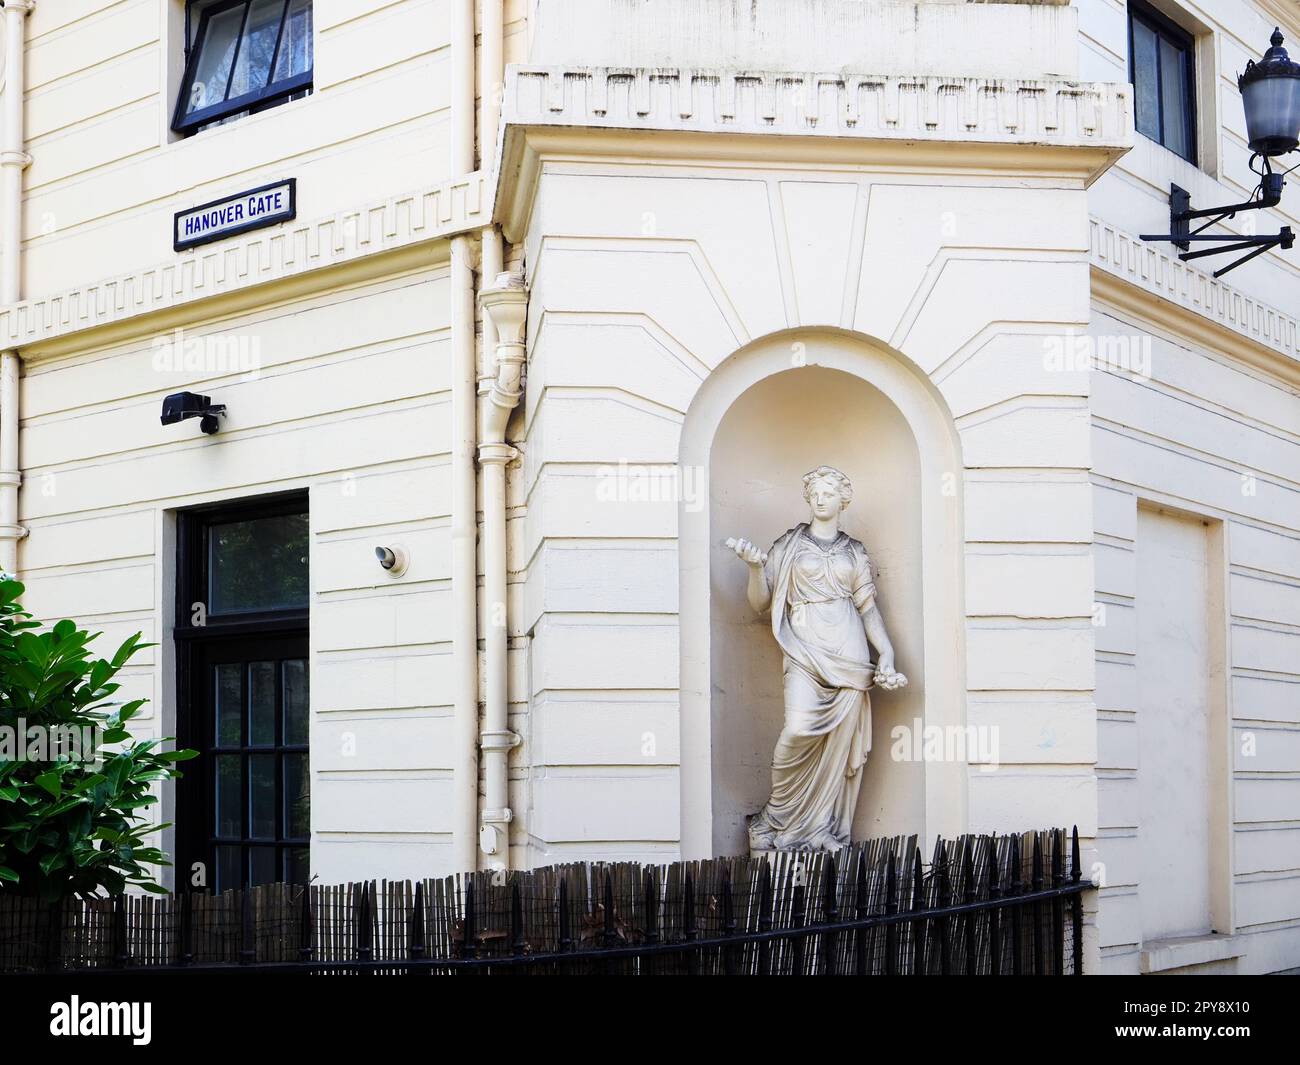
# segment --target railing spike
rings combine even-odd
[[[885,914],[891,918],[898,913],[897,856],[891,847],[887,854]],[[891,920],[886,926],[885,941],[885,971],[887,975],[893,975],[897,972],[898,924]]]
[[[510,949],[512,956],[519,957],[525,955],[525,942],[523,922],[522,901],[519,877],[512,877],[510,884],[510,916],[511,924]]]
[[[412,960],[423,960],[426,952],[424,909],[424,885],[422,880],[415,883],[409,938],[409,955]],[[411,972],[420,972],[414,968]]]
[[[792,886],[791,929],[801,929],[805,926],[806,906],[804,882],[800,876],[794,876]],[[792,975],[804,975],[804,968],[806,948],[806,938],[802,935],[796,935],[792,937]]]
[[[862,921],[869,915],[870,907],[868,895],[868,882],[866,862],[866,848],[862,847],[858,853],[855,889],[855,906],[854,915],[857,920]],[[869,928],[859,926],[854,932],[855,958],[855,972],[859,975],[867,975],[869,962],[868,945]]]
[[[949,871],[949,863],[951,847],[949,844],[944,850],[938,866],[938,894],[937,905],[941,908],[952,905],[953,897]],[[940,953],[940,974],[945,975],[951,974],[950,920],[946,917],[939,917],[936,922]]]
[[[645,942],[647,946],[652,947],[659,943],[658,920],[658,893],[653,869],[646,868],[644,878]],[[646,954],[642,960],[642,971],[644,975],[654,975],[656,954],[652,952]]]
[[[687,944],[693,944],[697,937],[697,932],[693,879],[688,867],[685,875],[683,889],[683,929],[684,939]],[[694,948],[688,946],[685,952],[688,975],[696,975],[698,971],[698,955]]]
[[[1052,932],[1053,942],[1053,960],[1055,975],[1064,975],[1064,900],[1059,894],[1053,898],[1050,910],[1053,924]],[[1064,831],[1057,827],[1052,833],[1052,857],[1051,862],[1052,888],[1058,891],[1063,887],[1065,880],[1064,847],[1065,842]]]
[[[829,923],[836,923],[839,917],[838,896],[838,873],[836,860],[833,854],[827,856],[823,900],[823,906],[825,913],[825,920]],[[837,970],[837,957],[838,937],[836,933],[827,931],[821,934],[822,973],[826,975],[835,975]]]
[[[974,862],[975,837],[967,835],[963,842],[963,877],[965,881],[964,899],[967,904],[973,904],[977,898]],[[965,965],[965,975],[976,975],[976,913],[970,912],[963,916],[964,931]]]
[[[721,936],[731,938],[736,932],[736,922],[734,914],[734,902],[730,863],[725,861],[722,868],[721,901]],[[735,975],[735,949],[725,945],[722,949],[723,971],[725,975]]]
[[[913,975],[921,975],[928,972],[926,953],[927,949],[926,937],[927,920],[922,917],[911,920],[913,947]],[[922,857],[919,845],[913,847],[912,865],[913,871],[913,883],[912,912],[917,913],[925,910],[925,900]]]
[[[607,869],[604,876],[603,909],[603,941],[605,947],[614,947],[618,941],[614,910],[614,895],[611,872]]]
[[[1083,942],[1082,938],[1083,920],[1083,899],[1082,892],[1075,892],[1071,901],[1073,964],[1073,975],[1083,975]],[[1071,880],[1073,884],[1079,885],[1082,877],[1079,836],[1077,824],[1072,828],[1072,863]]]
[[[557,905],[559,910],[558,917],[559,940],[558,945],[559,953],[570,953],[573,949],[573,943],[567,882],[567,877],[561,872],[559,881]]]
[[[1039,901],[1035,901],[1030,904],[1032,921],[1032,945],[1033,955],[1031,972],[1036,975],[1043,974],[1046,967],[1044,963],[1043,954],[1041,910]],[[1034,834],[1032,855],[1031,890],[1035,893],[1041,891],[1043,886],[1042,848],[1041,833],[1035,830]]]
[[[302,903],[299,918],[299,959],[305,962],[312,959],[314,951],[314,925],[310,883],[302,884]]]
[[[476,895],[474,881],[476,876],[472,873],[466,873],[463,878],[464,905],[463,918],[462,953],[463,958],[472,959],[477,957],[476,932]]]
[[[1023,907],[1019,904],[1011,907],[1012,931],[1012,974],[1021,975],[1023,971],[1022,914]],[[1023,870],[1020,849],[1020,836],[1013,833],[1010,843],[1010,860],[1009,865],[1010,881],[1008,894],[1015,896],[1021,895]]]
[[[252,964],[256,958],[256,949],[253,910],[253,888],[245,887],[241,894],[241,948],[239,958],[240,964]]]
[[[999,860],[996,833],[989,835],[988,884],[988,898],[996,905],[991,906],[989,912],[990,954],[990,975],[1001,975],[1001,923],[1000,906],[996,904],[1001,897]]]
[[[178,964],[182,966],[188,966],[193,961],[193,893],[187,890],[181,892],[177,898],[180,908],[180,915],[181,921]]]

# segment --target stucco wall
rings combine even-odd
[[[900,174],[761,164],[649,167],[626,162],[544,163],[528,229],[530,365],[523,472],[515,499],[528,501],[519,556],[529,560],[521,635],[531,634],[530,691],[547,708],[546,733],[585,726],[587,718],[564,720],[551,705],[562,700],[649,703],[648,715],[677,697],[681,632],[674,597],[677,502],[601,499],[600,480],[622,464],[645,472],[675,468],[682,422],[701,381],[735,350],[764,335],[830,322],[891,348],[940,395],[965,467],[928,467],[915,493],[964,509],[964,546],[952,572],[924,575],[935,595],[960,601],[959,627],[935,653],[969,693],[971,722],[999,722],[1004,736],[1001,773],[966,775],[966,767],[940,766],[931,775],[927,832],[998,828],[1047,816],[1094,834],[1090,486],[1086,377],[1042,370],[1043,336],[1086,325],[1086,267],[1081,258],[1085,199],[1081,184],[1040,178],[1027,188],[996,177],[920,181]],[[642,856],[657,853],[702,819],[666,758],[642,759],[634,742],[649,718],[619,713],[624,740],[588,732],[581,763],[532,750],[530,835],[534,862],[592,850]],[[615,585],[554,580],[551,559],[563,556],[577,573],[616,552],[627,561]],[[966,724],[965,698],[935,697],[927,719]],[[1049,750],[1037,743],[1044,715],[1060,723],[1062,742]],[[869,527],[879,501],[862,509]]]
[[[20,545],[20,569],[28,589],[26,606],[42,619],[73,617],[102,632],[100,651],[109,651],[135,630],[155,643],[127,668],[123,695],[148,697],[141,730],[161,737],[175,732],[175,676],[172,647],[175,508],[307,487],[311,501],[312,872],[331,882],[367,869],[391,876],[444,865],[450,827],[448,457],[450,444],[446,268],[434,268],[362,285],[345,286],[124,344],[26,365],[21,442],[25,471],[19,518],[31,533]],[[161,427],[158,417],[162,396],[185,388],[212,395],[229,406],[218,435],[202,436],[195,421]],[[392,539],[408,546],[412,567],[400,583],[389,580],[374,562],[373,547]],[[178,340],[182,359],[200,361],[171,369]],[[220,359],[248,357],[234,372]]]
[[[1100,931],[1106,969],[1130,973],[1139,967],[1141,942],[1139,854],[1144,780],[1136,735],[1143,709],[1138,690],[1137,622],[1145,605],[1137,596],[1138,504],[1160,504],[1222,526],[1223,557],[1211,556],[1209,581],[1223,589],[1216,624],[1227,639],[1227,675],[1219,679],[1232,732],[1210,750],[1220,758],[1212,783],[1225,785],[1227,805],[1209,807],[1227,828],[1214,850],[1229,871],[1215,876],[1228,897],[1229,918],[1245,953],[1237,971],[1266,972],[1293,964],[1298,949],[1296,840],[1300,807],[1300,718],[1297,714],[1300,607],[1300,465],[1300,406],[1295,379],[1253,371],[1195,337],[1156,329],[1136,313],[1096,304],[1090,334],[1099,339],[1135,337],[1149,353],[1149,378],[1102,370],[1093,375],[1097,596],[1106,613],[1097,635],[1098,778],[1102,859],[1105,865]],[[1206,809],[1205,794],[1186,795],[1189,810]],[[1204,665],[1207,685],[1216,683],[1212,662]],[[1154,890],[1177,890],[1177,885],[1161,883]]]
[[[693,834],[712,784],[690,767],[710,689],[692,686],[692,613],[681,592],[699,540],[677,495],[620,496],[638,475],[678,479],[694,411],[728,409],[710,390],[750,354],[756,380],[790,367],[791,347],[909,397],[905,421],[927,427],[916,480],[925,625],[924,692],[937,721],[999,728],[998,773],[951,764],[925,774],[926,833],[1077,823],[1106,876],[1096,934],[1108,970],[1140,967],[1138,840],[1136,508],[1158,503],[1222,526],[1225,652],[1225,697],[1235,761],[1227,802],[1230,914],[1251,972],[1294,965],[1300,948],[1296,702],[1299,565],[1296,255],[1268,254],[1217,284],[1132,239],[1163,227],[1170,181],[1190,190],[1195,206],[1243,199],[1252,190],[1235,77],[1278,19],[1300,49],[1300,25],[1277,0],[1160,1],[1202,38],[1200,169],[1143,138],[1089,189],[1099,152],[1125,152],[1116,99],[1056,78],[1127,81],[1124,4],[1021,5],[514,0],[506,6],[506,60],[535,64],[505,108],[537,143],[480,146],[489,178],[449,173],[449,4],[444,0],[317,0],[315,94],[186,141],[168,132],[178,77],[181,0],[40,2],[29,20],[24,304],[0,309],[0,341],[24,354],[20,565],[40,616],[75,615],[105,630],[105,645],[139,628],[158,643],[129,672],[129,691],[151,696],[150,730],[169,729],[170,512],[178,506],[297,486],[312,493],[313,869],[325,880],[449,871],[450,742],[446,237],[488,222],[494,186],[514,245],[505,254],[531,283],[527,397],[508,434],[524,454],[509,472],[511,725],[525,740],[511,756],[512,860],[519,864],[607,856],[670,858],[710,848]],[[176,257],[169,244],[173,210],[288,175],[300,178],[300,223]],[[259,339],[262,376],[157,373],[154,344],[178,325],[196,335]],[[1151,337],[1154,373],[1142,381],[1044,361],[1078,335]],[[232,412],[218,438],[156,423],[160,396],[184,388],[218,394]],[[399,583],[381,579],[369,553],[379,535],[405,541],[415,566]],[[636,64],[716,67],[687,83],[671,69],[593,77],[591,69]],[[1300,219],[1293,180],[1279,209],[1254,218],[1259,232]],[[874,500],[857,502],[870,548]],[[834,27],[829,45],[808,27]]]
[[[1141,967],[1140,824],[1144,784],[1138,750],[1138,675],[1137,505],[1157,503],[1218,526],[1224,554],[1210,557],[1211,579],[1222,591],[1217,624],[1226,641],[1227,674],[1219,685],[1232,734],[1212,751],[1222,759],[1210,781],[1226,790],[1226,803],[1212,807],[1224,833],[1212,857],[1226,868],[1211,874],[1227,898],[1217,931],[1241,937],[1219,969],[1261,973],[1295,965],[1300,937],[1297,763],[1297,576],[1300,572],[1300,517],[1294,451],[1300,434],[1296,362],[1299,262],[1293,254],[1267,254],[1214,283],[1205,274],[1229,260],[1184,266],[1168,260],[1169,245],[1142,245],[1129,235],[1165,231],[1171,182],[1190,191],[1194,208],[1244,201],[1255,190],[1236,76],[1264,50],[1274,25],[1280,25],[1294,56],[1300,21],[1290,4],[1170,0],[1155,5],[1195,36],[1199,86],[1197,166],[1138,134],[1134,148],[1090,190],[1097,301],[1090,332],[1100,352],[1131,341],[1134,354],[1148,356],[1150,373],[1137,378],[1103,369],[1093,374],[1097,598],[1106,618],[1097,635],[1099,850],[1107,882],[1101,897],[1100,941],[1107,971],[1134,972]],[[1126,5],[1108,0],[1075,0],[1080,26],[1080,72],[1084,77],[1116,79],[1128,77]],[[1300,192],[1290,179],[1278,209],[1243,214],[1221,227],[1226,232],[1274,232],[1300,217]],[[1204,796],[1188,796],[1189,810],[1202,810]]]
[[[191,138],[179,139],[169,128],[180,81],[184,39],[184,0],[89,0],[77,3],[40,3],[29,17],[26,108],[31,165],[25,173],[23,272],[27,296],[57,291],[172,257],[170,222],[172,212],[291,175],[299,177],[300,214],[311,219],[448,179],[449,17],[443,0],[408,0],[399,4],[329,0],[315,2],[314,94]]]
[[[1077,75],[1076,18],[1072,8],[1045,4],[969,7],[961,0],[869,0],[745,0],[537,0],[529,63],[652,68],[712,68],[723,66],[738,70],[885,73],[944,76],[1069,77]],[[1017,40],[1015,50],[1002,46],[1007,39]]]

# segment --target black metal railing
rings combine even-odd
[[[0,893],[0,972],[122,973],[183,969],[197,972],[240,969],[321,974],[535,973],[658,974],[1081,974],[1084,893],[1093,886],[1082,878],[1077,828],[1001,836],[985,835],[938,841],[927,865],[913,837],[871,840],[832,854],[787,854],[650,866],[631,863],[564,865],[500,875],[485,872],[417,882],[370,881],[343,885],[271,885],[240,892],[69,901],[48,905]]]

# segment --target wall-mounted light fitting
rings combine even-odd
[[[1243,100],[1249,146],[1253,152],[1248,166],[1261,178],[1250,200],[1221,207],[1192,210],[1188,193],[1177,185],[1170,185],[1170,232],[1162,235],[1141,234],[1143,241],[1169,241],[1181,250],[1180,261],[1237,251],[1248,252],[1212,275],[1217,278],[1275,246],[1289,251],[1296,238],[1290,227],[1283,226],[1277,234],[1246,237],[1234,234],[1204,234],[1203,230],[1246,211],[1272,208],[1280,204],[1285,173],[1274,173],[1270,160],[1295,150],[1300,143],[1300,64],[1291,61],[1284,47],[1281,29],[1276,27],[1270,41],[1272,45],[1258,62],[1251,60],[1237,81]],[[1191,242],[1216,243],[1220,245],[1190,252]],[[1208,219],[1193,231],[1190,221]]]
[[[199,417],[202,433],[209,435],[216,433],[219,427],[218,415],[225,415],[226,409],[225,404],[213,404],[208,396],[186,391],[166,396],[163,400],[160,420],[162,425],[174,424],[190,418]]]

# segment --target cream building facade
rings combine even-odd
[[[1139,234],[1166,232],[1171,183],[1200,207],[1244,201],[1255,188],[1235,78],[1278,26],[1300,50],[1300,15],[1283,0],[1077,0],[1071,5],[855,0],[219,0],[6,0],[0,195],[0,549],[39,618],[73,617],[103,631],[105,647],[138,630],[155,644],[129,666],[129,692],[152,700],[142,729],[204,750],[184,785],[163,795],[179,879],[400,877],[598,857],[659,861],[742,852],[781,718],[780,661],[725,538],[769,543],[801,518],[800,476],[826,462],[854,479],[845,529],[867,545],[907,689],[873,695],[874,739],[854,834],[938,836],[1077,824],[1099,887],[1085,940],[1090,971],[1270,972],[1300,967],[1300,258],[1273,250],[1220,279]],[[280,95],[239,97],[219,46],[232,18]],[[160,425],[162,399],[184,391],[225,406],[211,435],[194,419]],[[1223,223],[1265,232],[1300,221],[1294,183],[1276,208]],[[177,216],[203,209],[221,237],[177,251]],[[1153,123],[1140,62],[1154,39],[1162,87]],[[253,189],[291,194],[293,213],[253,218]],[[928,735],[962,742],[926,758]]]

